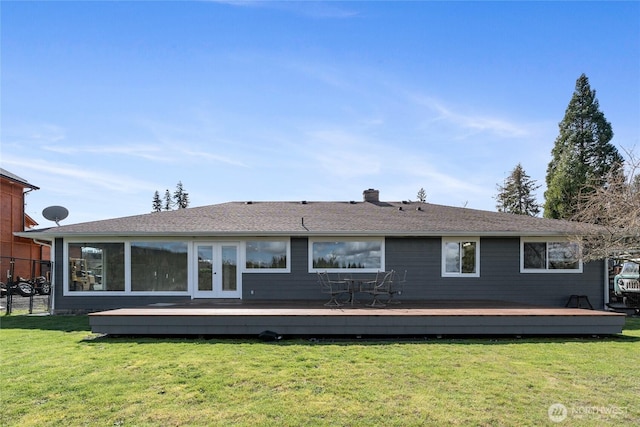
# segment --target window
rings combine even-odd
[[[68,288],[70,292],[107,291],[125,291],[124,259],[124,243],[69,243],[68,248]]]
[[[570,242],[565,242],[538,240],[523,240],[521,243],[521,272],[572,272],[577,273],[582,272],[582,263],[579,257],[579,250],[577,244]]]
[[[323,271],[343,271],[366,272],[376,272],[380,270],[384,270],[384,244],[382,239],[362,239],[356,240],[336,239],[334,240],[310,240],[309,244],[310,272]]]
[[[479,277],[479,239],[443,239],[442,244],[442,276],[455,277]]]
[[[247,272],[254,272],[277,271],[279,272],[288,271],[288,257],[289,246],[287,241],[280,241],[258,240],[256,241],[247,241],[245,245],[245,267]]]
[[[188,245],[184,242],[131,242],[131,291],[159,292],[176,291],[184,292],[188,290]]]

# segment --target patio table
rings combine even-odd
[[[352,278],[343,279],[347,282],[348,287],[348,291],[350,295],[348,302],[351,306],[358,302],[355,298],[355,294],[359,292],[364,292],[362,287],[366,284],[375,284],[376,279]]]

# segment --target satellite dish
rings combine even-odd
[[[59,227],[59,221],[66,219],[69,213],[69,212],[65,207],[59,206],[49,206],[43,210],[42,214],[47,220],[54,221]]]

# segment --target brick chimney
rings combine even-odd
[[[365,202],[370,202],[375,203],[379,202],[379,190],[372,189],[368,189],[363,192],[363,197]]]

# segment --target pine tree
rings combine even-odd
[[[575,214],[581,193],[606,184],[607,177],[622,165],[622,157],[610,141],[613,137],[612,127],[600,110],[595,90],[591,90],[588,79],[584,73],[577,79],[575,90],[567,108],[563,119],[559,124],[559,133],[552,151],[552,159],[547,168],[544,216],[548,218],[560,218],[569,219]]]
[[[168,189],[165,191],[164,200],[164,204],[163,209],[166,211],[172,210],[171,209],[172,206],[171,195]]]
[[[425,190],[423,189],[425,188],[420,188],[420,189],[417,194],[417,198],[419,202],[424,203],[426,202],[427,195]]]
[[[159,192],[156,190],[153,197],[152,208],[152,212],[160,212],[162,209],[162,202],[159,195]]]
[[[181,181],[179,181],[176,186],[176,189],[173,196],[174,202],[178,209],[182,209],[187,208],[189,204],[188,195],[184,190],[183,185]]]
[[[499,192],[496,198],[497,202],[496,206],[498,211],[522,215],[537,216],[540,211],[540,206],[532,193],[540,187],[540,185],[536,185],[536,181],[531,179],[526,173],[520,163],[519,163],[507,178],[503,186],[499,185],[497,187]]]

